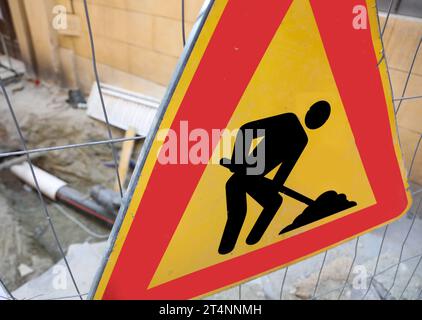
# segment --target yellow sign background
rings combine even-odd
[[[307,130],[310,141],[287,181],[286,186],[315,199],[325,191],[332,190],[346,194],[350,200],[358,202],[358,206],[280,236],[278,235],[281,229],[290,224],[303,210],[305,206],[286,196],[280,209],[261,241],[255,246],[246,245],[245,240],[262,209],[253,199],[248,197],[248,214],[234,251],[227,255],[218,255],[218,248],[227,218],[225,191],[225,184],[231,175],[227,169],[215,164],[208,165],[194,193],[182,219],[165,253],[150,285],[153,287],[193,272],[264,247],[356,211],[375,204],[375,200],[358,152],[345,110],[337,89],[309,1],[295,0],[292,5],[269,47],[227,127],[230,130],[235,130],[247,122],[284,113],[294,112],[302,122],[311,105],[320,100],[327,100],[332,106],[332,115],[323,127],[314,131]],[[223,8],[224,4],[218,2],[214,5]]]

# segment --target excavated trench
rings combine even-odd
[[[10,289],[14,290],[27,281],[40,275],[61,258],[57,245],[37,193],[23,183],[7,169],[0,170],[0,275]],[[66,91],[53,86],[37,86],[24,82],[23,89],[11,93],[11,99],[29,149],[101,140],[107,138],[105,125],[89,118],[84,110],[72,109],[65,101],[67,97]],[[65,181],[72,187],[88,197],[90,189],[97,184],[112,189],[115,181],[115,170],[109,166],[113,156],[108,146],[97,146],[93,147],[55,151],[36,158],[33,162],[36,166]],[[45,199],[48,211],[56,228],[57,233],[65,251],[71,244],[78,243],[104,241],[104,236],[100,239],[82,229],[70,219],[69,215],[90,229],[93,234],[107,235],[111,228],[105,224],[61,204]],[[3,101],[0,104],[0,153],[4,152],[20,150],[21,145],[7,107]],[[118,130],[113,131],[114,137],[121,137],[122,133]],[[14,158],[0,158],[0,165]]]

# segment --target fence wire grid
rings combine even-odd
[[[87,0],[83,1],[92,59],[92,66],[99,95],[106,125],[106,139],[97,141],[90,141],[51,147],[44,147],[33,149],[27,148],[27,141],[24,136],[8,91],[4,82],[0,80],[1,90],[20,140],[22,151],[0,153],[0,159],[15,156],[24,156],[29,165],[43,213],[54,236],[54,240],[65,265],[75,291],[74,295],[58,297],[49,300],[86,299],[89,293],[80,291],[77,281],[67,258],[44,198],[39,186],[32,159],[38,154],[45,154],[55,151],[80,148],[91,148],[98,145],[105,145],[109,147],[111,152],[111,158],[114,164],[115,172],[121,198],[124,199],[124,191],[118,170],[118,158],[115,145],[131,140],[141,140],[145,137],[121,138],[117,139],[113,137],[106,106],[102,92],[96,58],[95,43]],[[381,285],[376,278],[385,274],[389,271],[393,271],[393,276],[389,279],[390,283],[386,288],[382,285],[382,294],[378,293],[380,299],[402,299],[413,280],[422,262],[422,246],[421,253],[404,259],[404,253],[409,236],[413,229],[422,205],[422,197],[416,204],[416,209],[408,213],[411,221],[404,238],[400,245],[400,250],[395,262],[380,271],[380,264],[385,243],[389,233],[389,225],[383,227],[381,239],[374,256],[375,262],[374,269],[366,276],[367,282],[366,289],[360,290],[361,294],[354,299],[367,299],[371,288]],[[341,285],[320,293],[320,286],[324,280],[323,276],[330,252],[336,249],[327,250],[319,256],[314,257],[310,259],[319,259],[318,265],[307,273],[317,275],[311,291],[306,299],[318,300],[325,299],[329,296],[333,299],[342,299],[349,284],[361,247],[362,236],[348,243],[353,247],[353,253],[351,263],[343,268],[346,274]],[[396,119],[404,104],[410,101],[422,100],[422,89],[420,95],[406,96],[417,59],[420,55],[422,43],[422,37],[413,54],[411,64],[407,73],[405,84],[400,97],[395,97],[393,91],[393,99],[396,109]],[[266,295],[266,299],[284,299],[286,295],[286,284],[290,277],[294,281],[296,277],[292,270],[295,264],[278,271],[281,276],[277,297]],[[400,277],[400,267],[406,262],[411,262],[415,264],[408,277],[404,280],[404,286],[399,294],[394,297],[391,293]],[[389,24],[393,9],[394,0],[390,0],[383,25],[381,23],[378,14],[380,36],[382,41]],[[181,40],[184,47],[186,43],[185,0],[181,0]],[[408,179],[411,177],[422,142],[421,134],[414,150],[408,172]],[[240,300],[245,298],[245,283],[232,290],[233,296]],[[8,297],[0,297],[6,299],[16,299],[3,280],[0,272],[0,289],[3,288]],[[390,70],[387,53],[383,50],[380,64],[385,61],[391,82]],[[417,188],[411,192],[414,197],[422,194],[422,188]],[[413,299],[422,299],[422,285]],[[37,299],[38,297],[26,297],[26,299]],[[4,51],[10,61],[7,50]],[[97,235],[98,239],[103,235]]]

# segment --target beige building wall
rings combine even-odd
[[[385,49],[389,65],[395,99],[404,97],[422,96],[422,47],[421,47],[408,83],[407,90],[404,91],[406,80],[407,80],[414,55],[422,38],[422,19],[403,18],[393,17],[389,22],[385,33],[384,40]],[[413,159],[413,155],[416,147],[422,134],[422,99],[417,99],[413,100],[406,100],[401,103],[398,115],[398,125],[402,149],[405,159],[406,166],[409,170]],[[422,143],[419,150],[414,160],[413,168],[410,176],[410,180],[422,185]],[[396,102],[397,108],[400,102]]]
[[[133,89],[151,91],[156,91],[153,84],[149,84],[148,80],[163,87],[167,85],[173,73],[183,48],[182,41],[181,6],[181,0],[92,0],[88,2],[95,42],[97,60],[100,66],[100,72],[103,81]],[[93,80],[91,61],[91,52],[83,4],[82,0],[61,0],[54,0],[55,4],[64,5],[68,11],[78,16],[81,22],[81,31],[80,36],[74,36],[58,35],[60,50],[61,63],[65,75],[64,80],[67,85],[78,85],[86,91],[91,87]],[[188,34],[192,28],[204,0],[185,0],[186,33]]]

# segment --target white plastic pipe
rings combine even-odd
[[[50,174],[35,166],[33,166],[34,170],[41,192],[46,196],[52,200],[56,200],[56,196],[59,189],[68,184],[67,183]],[[26,161],[24,163],[10,167],[11,172],[27,184],[36,189],[36,185],[29,165]]]

